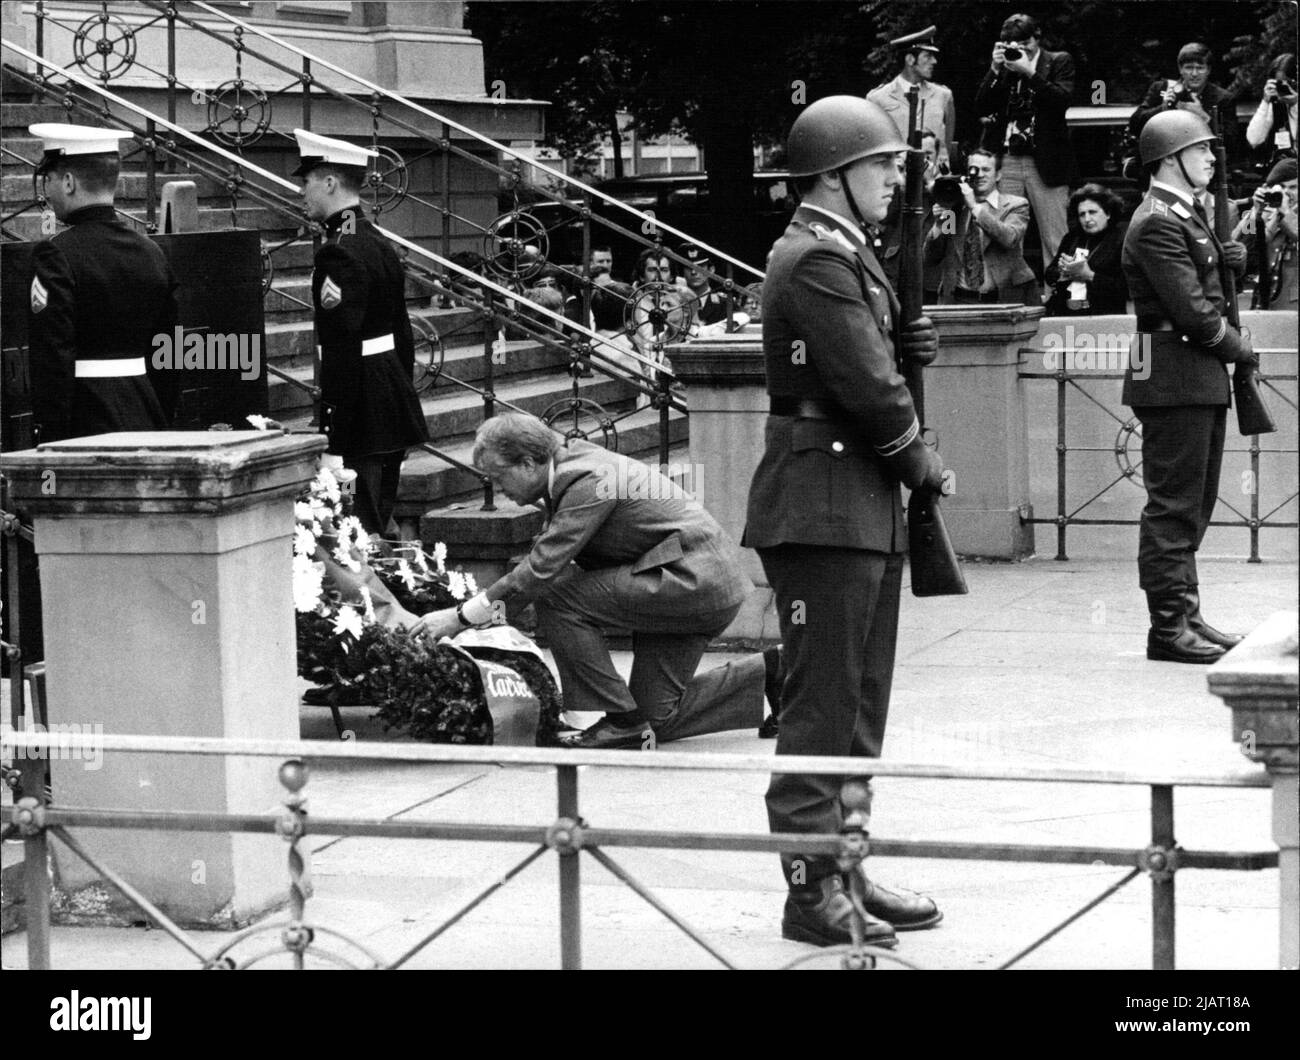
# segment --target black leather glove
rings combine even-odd
[[[911,361],[922,366],[928,365],[934,361],[937,356],[939,345],[937,331],[929,317],[922,316],[901,327],[901,355]]]
[[[1241,275],[1245,271],[1247,260],[1247,250],[1243,243],[1230,240],[1222,244],[1224,262],[1235,272]]]

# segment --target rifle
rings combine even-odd
[[[1259,265],[1257,288],[1257,309],[1267,309],[1271,299],[1273,280],[1266,228],[1263,215],[1263,207],[1257,204],[1253,211],[1254,227]]]
[[[925,489],[913,489],[908,500],[908,537],[912,594],[918,597],[967,594],[968,589],[943,519],[938,496]],[[901,311],[895,325],[898,329],[922,316],[922,259],[923,175],[924,163],[918,117],[919,87],[914,85],[909,91],[909,129],[905,192],[901,217],[899,292]],[[901,333],[899,329],[900,371],[910,392],[917,417],[923,428],[925,423],[923,367],[901,356]]]
[[[1244,437],[1275,432],[1277,428],[1260,391],[1254,367],[1247,364],[1239,363],[1234,366],[1232,389],[1236,405],[1239,431]],[[1213,143],[1216,167],[1215,174],[1215,234],[1220,243],[1228,241],[1231,236],[1228,213],[1229,194],[1225,144],[1221,135],[1220,103],[1214,110],[1211,126],[1216,138]],[[1240,333],[1241,329],[1235,275],[1232,269],[1223,262],[1220,254],[1220,274],[1226,303],[1228,322]],[[1266,243],[1260,242],[1263,233],[1256,231],[1257,246],[1263,246],[1263,256],[1267,255]]]

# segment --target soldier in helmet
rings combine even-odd
[[[923,442],[909,391],[895,365],[897,331],[903,354],[927,363],[937,348],[937,335],[926,317],[898,327],[899,303],[867,240],[867,226],[880,224],[900,183],[899,155],[908,149],[889,116],[877,105],[858,97],[832,96],[810,104],[795,122],[788,140],[789,169],[802,202],[770,254],[762,300],[763,341],[770,406],[763,454],[751,484],[744,544],[757,550],[778,608],[786,675],[781,701],[777,754],[880,756],[890,696],[906,539],[899,486],[940,491],[943,463]],[[823,945],[848,943],[851,902],[833,857],[784,853],[782,862],[789,889],[782,925],[783,937]],[[774,832],[837,832],[843,820],[839,794],[844,777],[775,775],[766,796],[770,826]],[[895,930],[929,927],[941,918],[933,900],[892,892],[866,881],[869,943],[896,945]]]
[[[1216,502],[1231,386],[1226,365],[1259,362],[1248,340],[1227,322],[1221,267],[1244,270],[1245,250],[1241,243],[1219,243],[1197,197],[1209,184],[1214,171],[1213,134],[1202,118],[1175,108],[1152,116],[1142,130],[1139,143],[1141,160],[1151,176],[1149,192],[1135,212],[1123,245],[1122,265],[1135,305],[1139,340],[1125,373],[1122,398],[1142,424],[1143,479],[1149,497],[1140,520],[1138,565],[1140,585],[1148,599],[1150,618],[1147,658],[1186,663],[1213,663],[1242,638],[1215,630],[1201,618],[1196,557]]]

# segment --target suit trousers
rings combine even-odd
[[[552,652],[560,678],[565,710],[602,711],[609,715],[633,715],[652,724],[659,743],[707,733],[759,726],[763,720],[765,667],[761,653],[696,674],[696,669],[710,641],[722,633],[739,611],[741,604],[694,615],[679,608],[673,613],[656,613],[638,606],[633,580],[646,575],[632,575],[629,566],[584,571],[572,565],[536,601],[538,626]],[[634,661],[627,683],[619,676],[605,643],[604,630],[608,628],[631,629]]]
[[[1068,231],[1067,214],[1069,185],[1048,186],[1043,181],[1032,156],[1015,156],[1007,154],[1003,159],[999,189],[1003,193],[1027,198],[1038,229],[1044,270],[1050,265]],[[1037,300],[1031,304],[1041,304]]]
[[[895,658],[903,563],[903,555],[863,550],[788,544],[757,550],[775,595],[787,673],[783,689],[777,755],[880,756],[885,731]],[[774,774],[766,795],[770,828],[774,832],[838,833],[842,823],[840,788],[849,779],[869,781],[869,777]],[[782,854],[782,866],[790,886],[803,886],[839,871],[833,855]]]
[[[1217,499],[1225,435],[1227,406],[1145,406],[1132,409],[1142,425],[1143,480],[1149,498],[1140,518],[1138,563],[1140,587],[1148,593],[1176,592],[1198,585],[1195,555],[1207,531]]]
[[[385,453],[343,456],[344,465],[357,473],[352,509],[367,533],[377,536],[385,536],[396,505],[402,463],[407,451],[403,449]]]

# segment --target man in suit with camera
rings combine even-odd
[[[1074,91],[1075,64],[1068,52],[1050,52],[1040,47],[1041,31],[1035,18],[1017,13],[1004,22],[999,41],[993,45],[991,66],[976,92],[976,107],[986,127],[980,144],[1003,156],[1002,192],[1027,198],[1038,229],[1044,269],[1050,263],[1067,231],[1067,203],[1070,184],[1077,172],[1065,116]]]
[[[966,176],[953,184],[936,184],[942,195],[946,188],[955,190],[958,199],[933,206],[934,221],[925,239],[925,263],[938,269],[938,304],[967,303],[1003,303],[1040,305],[1039,289],[1032,270],[1024,259],[1022,245],[1029,218],[1028,200],[999,192],[999,160],[987,150],[971,151]]]
[[[1219,109],[1220,132],[1230,165],[1236,160],[1239,144],[1239,128],[1233,94],[1208,80],[1213,57],[1210,48],[1194,41],[1183,46],[1177,56],[1179,79],[1156,78],[1150,86],[1146,95],[1130,119],[1129,132],[1134,138],[1139,137],[1147,122],[1156,114],[1173,109],[1186,111],[1211,125],[1214,112]]]

